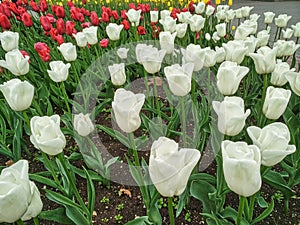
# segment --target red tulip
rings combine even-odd
[[[89,10],[86,9],[82,7],[80,10],[81,13],[85,16],[90,16],[90,14]]]
[[[127,30],[131,29],[130,28],[130,24],[128,20],[125,19],[120,23],[124,25],[124,29]]]
[[[56,6],[54,9],[54,11],[52,7],[52,9],[55,14],[57,17],[61,18],[65,18],[65,11],[63,7],[61,6]]]
[[[121,13],[121,18],[123,19],[127,19],[127,14],[126,16],[127,10],[122,10]]]
[[[45,32],[46,31],[50,31],[52,27],[52,26],[49,20],[46,16],[41,16],[40,19],[41,24]]]
[[[129,5],[129,9],[136,9],[136,7],[134,3],[130,3]]]
[[[105,23],[109,22],[109,16],[107,12],[103,12],[102,14],[102,18],[101,18],[103,22],[107,22]]]
[[[64,43],[64,39],[62,35],[58,35],[55,37],[55,41],[59,44],[57,45],[60,45]]]
[[[68,1],[67,4],[69,8],[72,8],[74,5],[75,4],[71,1]]]
[[[22,50],[20,50],[20,51],[24,58],[27,56],[30,58],[30,56],[26,51]],[[30,63],[30,60],[28,60],[28,63]]]
[[[119,18],[119,16],[117,10],[114,10],[110,13],[112,13],[112,17],[116,20],[120,19]]]
[[[56,22],[56,27],[59,34],[64,34],[65,32],[65,24],[63,19],[61,18],[59,18]]]
[[[82,3],[85,4],[88,2],[86,0],[82,0]]]
[[[99,25],[99,19],[97,14],[94,10],[93,12],[92,10],[90,18],[91,20],[92,25],[97,26]]]
[[[107,47],[109,43],[109,39],[103,39],[100,41],[100,45],[102,48],[106,48]]]
[[[22,19],[23,24],[27,27],[31,27],[33,25],[31,15],[26,12],[24,13],[23,13],[21,17]]]
[[[192,0],[189,4],[189,10],[190,12],[194,12],[195,10],[194,3]]]
[[[84,22],[86,23],[82,23],[81,26],[83,28],[91,27],[90,26],[91,23],[89,22]]]
[[[151,11],[151,7],[149,3],[148,2],[145,6],[147,14],[148,13]]]
[[[38,42],[34,44],[34,48],[37,52],[43,61],[46,62],[50,60],[51,59],[50,52],[50,48],[48,47],[46,43],[40,42]]]
[[[137,10],[142,10],[142,13],[145,13],[146,11],[145,4],[141,4],[139,3],[137,7]]]
[[[48,6],[46,0],[41,0],[40,3],[40,8],[42,12],[44,12],[48,10]]]
[[[145,35],[146,33],[146,29],[142,26],[138,26],[138,30],[137,28],[138,32],[138,34],[141,35]]]
[[[70,36],[74,36],[72,35],[77,33],[77,32],[75,28],[75,23],[72,21],[67,21],[66,24],[66,33]]]
[[[4,4],[0,4],[0,13],[4,14],[9,18],[13,17],[12,16],[11,12],[8,6]]]
[[[37,4],[37,3],[32,0],[31,0],[30,5],[35,12],[39,12],[40,10]]]
[[[10,9],[16,16],[19,15],[19,11],[16,5],[17,4],[12,3],[14,2],[9,2],[9,7]]]
[[[182,11],[183,12],[187,12],[189,10],[186,8],[182,8],[181,12]]]
[[[3,30],[9,30],[11,27],[11,25],[9,20],[7,16],[1,13],[0,16],[0,26],[1,26]]]
[[[48,19],[50,23],[55,23],[56,21],[55,17],[51,14],[47,14],[46,16]]]

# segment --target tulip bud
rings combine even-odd
[[[64,43],[62,44],[58,47],[57,47],[62,54],[63,56],[66,61],[75,61],[77,58],[76,46],[71,43]]]
[[[66,80],[67,80],[69,72],[69,68],[71,67],[70,63],[65,64],[61,61],[53,61],[49,63],[51,70],[47,70],[48,73],[51,79],[55,82],[62,82]]]
[[[26,56],[24,57],[21,52],[17,49],[13,49],[15,50],[10,51],[5,54],[5,60],[0,60],[0,66],[5,68],[7,69],[16,76],[23,75],[27,74],[29,71],[29,56]]]
[[[186,187],[189,178],[192,171],[199,160],[201,155],[197,149],[178,149],[178,143],[172,140],[165,137],[160,137],[159,139],[153,142],[151,149],[150,157],[149,162],[149,173],[152,181],[154,185],[160,194],[165,197],[173,197],[174,195],[178,196],[182,194]]]
[[[276,47],[272,49],[266,46],[265,47],[261,47],[261,48],[257,50],[257,53],[249,53],[249,55],[254,61],[256,72],[259,74],[265,74],[273,72],[274,68],[275,70],[276,61],[276,57],[277,49]]]
[[[123,63],[119,64],[115,64],[108,66],[109,71],[111,78],[112,83],[117,86],[121,86],[122,85],[126,82],[125,65],[126,64]]]
[[[114,23],[110,23],[106,28],[106,32],[108,36],[111,39],[109,40],[115,41],[120,39],[120,33],[124,26],[125,25],[118,25]]]
[[[246,118],[250,115],[250,109],[247,109],[245,113],[244,110],[244,101],[242,98],[233,96],[231,97],[226,96],[222,102],[214,101],[212,103],[214,111],[217,113],[218,117],[218,128],[220,132],[226,135],[230,136],[234,136],[240,133],[244,127]]]
[[[91,45],[97,44],[98,40],[97,34],[98,26],[90,26],[92,27],[84,28],[82,31],[85,35],[88,43]]]
[[[127,56],[129,49],[123,48],[119,48],[117,51],[117,55],[122,59],[126,59],[127,57]]]
[[[285,73],[285,76],[289,83],[292,90],[296,95],[300,96],[300,73],[290,71]]]
[[[74,121],[73,125],[75,130],[77,131],[79,135],[83,136],[87,136],[94,130],[94,126],[88,114],[83,115],[81,112],[80,114],[76,114],[74,117]]]
[[[249,145],[245,142],[234,142],[226,140],[222,142],[221,146],[222,150],[223,165],[223,169],[225,180],[228,186],[231,190],[239,195],[246,197],[251,196],[260,190],[262,182],[260,171],[261,160],[261,156],[260,151],[258,147],[254,145]]]
[[[10,50],[18,49],[19,35],[19,33],[17,32],[5,31],[2,33],[0,33],[0,39],[2,48],[7,52],[12,51]]]
[[[30,83],[26,81],[22,81],[16,78],[10,80],[2,85],[0,85],[0,89],[9,105],[13,110],[17,111],[21,111],[25,110],[30,107],[34,94],[34,86],[30,84]]]

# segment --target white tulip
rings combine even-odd
[[[176,37],[181,38],[183,38],[185,36],[187,29],[188,25],[187,23],[183,23],[181,24],[176,24]]]
[[[273,72],[275,68],[276,62],[276,57],[277,49],[276,47],[272,49],[266,46],[264,46],[257,50],[257,53],[250,53],[249,55],[254,61],[256,72],[259,74],[265,74]]]
[[[274,71],[272,72],[270,82],[274,85],[278,86],[282,86],[286,84],[287,82],[287,78],[286,80],[285,73],[286,73],[290,71],[292,72],[296,70],[294,69],[296,68],[290,69],[290,65],[286,62],[282,62],[282,60],[277,60]]]
[[[69,42],[70,43],[64,43],[62,44],[58,47],[57,47],[62,54],[65,60],[68,61],[75,61],[77,59],[77,55],[76,46]]]
[[[7,69],[13,74],[17,76],[27,74],[29,71],[29,64],[28,59],[29,61],[29,56],[26,56],[24,57],[21,52],[17,49],[13,49],[15,50],[10,51],[5,54],[5,60],[0,60],[0,67],[3,67]]]
[[[188,19],[189,25],[190,23],[190,28],[192,32],[198,32],[202,29],[204,28],[205,18],[204,18],[200,15],[195,14],[190,18]]]
[[[117,56],[118,55],[120,59],[126,59],[127,57],[127,56],[129,49],[125,48],[118,48],[117,52]]]
[[[112,107],[114,115],[115,118],[117,123],[121,130],[127,133],[129,133],[133,132],[139,128],[141,124],[141,120],[139,114],[141,110],[145,100],[145,95],[143,94],[135,94],[122,88],[118,88],[115,93],[114,100],[112,103]]]
[[[144,67],[144,68],[148,73],[153,74],[158,73],[160,70],[162,62],[166,54],[166,50],[165,49],[159,50],[157,48],[153,47],[154,48],[147,48],[145,49],[141,58],[142,58],[142,63]]]
[[[215,26],[217,31],[217,35],[220,37],[224,37],[226,34],[226,23],[220,23],[222,24],[218,24]]]
[[[270,36],[269,31],[270,33],[270,26],[268,30],[263,30],[258,32],[257,35],[257,47],[262,47],[267,45],[269,41]]]
[[[226,54],[224,47],[220,47],[216,46],[215,50],[216,54],[216,61],[217,63],[221,63],[225,60]]]
[[[201,49],[200,45],[190,44],[185,48],[187,49],[181,49],[183,57],[182,62],[183,60],[183,64],[189,63],[193,63],[194,65],[194,71],[198,71],[202,69],[204,64],[204,62],[205,52]]]
[[[211,39],[211,35],[208,33],[205,34],[205,39],[208,41],[212,40]]]
[[[242,17],[245,18],[247,18],[250,14],[251,10],[255,7],[251,6],[253,7],[245,6],[243,6],[241,9],[242,13]]]
[[[211,5],[207,5],[206,10],[206,14],[207,16],[211,16],[215,11],[215,7],[214,7]]]
[[[215,31],[212,36],[212,39],[216,42],[220,40],[221,39],[218,35],[216,31]]]
[[[217,86],[220,92],[224,95],[231,95],[235,94],[238,89],[239,85],[241,81],[246,75],[249,71],[249,67],[239,66],[236,62],[224,61],[220,66],[217,73]]]
[[[226,21],[227,23],[231,21],[235,18],[235,14],[236,15],[234,10],[232,9],[228,9],[230,10],[226,11]]]
[[[143,55],[145,50],[149,48],[153,48],[153,46],[151,45],[141,44],[137,44],[135,49],[136,57],[138,63],[142,64],[142,57]]]
[[[37,116],[32,117],[30,121],[31,133],[30,140],[34,147],[49,155],[56,155],[62,152],[64,148],[66,145],[66,141],[65,137],[60,128],[60,119],[59,115],[53,115],[51,116],[45,116],[41,117]]]
[[[31,104],[33,99],[34,93],[34,86],[32,85],[27,81],[22,81],[16,78],[17,79],[12,79],[7,82],[4,82],[4,84],[0,85],[0,89],[9,105],[14,111],[21,111],[25,110],[30,107]]]
[[[88,43],[87,40],[86,35],[82,32],[78,32],[75,34],[73,34],[74,39],[75,37],[76,42],[79,47],[86,47]]]
[[[161,32],[159,33],[159,37],[160,47],[165,50],[166,50],[167,55],[168,54],[172,54],[174,51],[174,41],[177,34],[176,32],[172,34],[170,32],[166,31],[167,32]]]
[[[294,54],[300,46],[300,44],[296,44],[293,40],[288,41],[282,40],[277,40],[274,44],[275,45],[272,47],[277,47],[277,53],[276,55],[277,57],[290,56]]]
[[[239,19],[243,18],[242,12],[242,8],[239,8],[235,10],[235,14],[237,19]]]
[[[245,40],[249,35],[253,33],[254,29],[253,31],[253,23],[254,23],[256,22],[251,22],[249,23],[243,23],[237,27],[236,31],[235,32],[234,39],[237,40]]]
[[[142,10],[129,9],[126,13],[127,16],[129,21],[130,21],[132,26],[138,26],[140,22],[140,17]]]
[[[186,12],[181,12],[178,14],[176,14],[179,22],[182,23],[188,23],[189,18],[193,17],[192,16],[192,14],[188,11]]]
[[[285,75],[286,79],[287,79],[292,90],[296,95],[300,96],[300,73],[289,71],[290,72],[286,72]]]
[[[0,33],[0,37],[1,45],[4,50],[4,51],[8,52],[15,49],[18,49],[19,35],[19,33],[18,32],[6,31],[2,32],[4,33]]]
[[[284,159],[288,155],[294,153],[296,149],[295,145],[289,145],[290,139],[290,133],[288,128],[284,123],[276,122],[261,128],[253,126],[247,128],[247,132],[252,141],[254,145],[258,146],[261,152],[262,165],[267,166],[272,166],[278,163]]]
[[[195,9],[195,13],[200,14],[202,14],[205,10],[205,6],[206,6],[204,2],[200,2],[196,5],[194,4]]]
[[[170,16],[171,14],[172,13],[168,10],[164,10],[160,11],[160,16],[163,21],[165,18]]]
[[[249,145],[245,142],[234,142],[226,140],[222,142],[221,146],[222,150],[223,164],[223,169],[225,180],[228,186],[231,190],[237,194],[242,196],[247,197],[251,196],[260,190],[262,182],[260,171],[261,160],[261,156],[260,151],[258,147],[254,145]]]
[[[168,82],[169,87],[172,93],[177,96],[184,96],[188,94],[190,92],[191,88],[191,83],[193,70],[194,64],[192,63],[186,63],[188,64],[183,64],[181,67],[179,64],[175,64],[171,66],[168,66],[164,68],[164,72]]]
[[[271,24],[273,21],[275,14],[274,12],[264,12],[264,18],[265,16],[264,23],[267,24]]]
[[[247,47],[247,52],[246,54],[248,57],[250,53],[254,53],[258,42],[258,39],[251,35],[252,36],[248,37],[244,40],[243,41],[245,47]]]
[[[94,126],[89,116],[91,115],[87,114],[83,115],[85,114],[79,113],[81,114],[77,114],[74,116],[74,120],[73,124],[74,128],[80,136],[87,136],[94,130]]]
[[[287,30],[282,30],[282,34],[284,39],[290,39],[293,35],[294,32],[293,29],[289,28],[285,29]]]
[[[154,185],[160,194],[165,197],[179,196],[183,193],[186,187],[189,178],[192,171],[199,160],[201,155],[197,149],[178,149],[178,144],[174,141],[165,137],[160,137],[159,139],[153,142],[151,149],[150,157],[149,162],[149,173],[152,181]]]
[[[122,30],[124,26],[123,24],[119,25],[115,23],[109,23],[109,24],[106,28],[106,32],[110,40],[115,41],[120,39],[120,33]]]
[[[154,23],[158,22],[158,17],[159,17],[158,13],[160,12],[156,11],[150,11],[150,20],[153,24]]]
[[[67,80],[69,73],[69,69],[71,66],[71,64],[69,63],[65,64],[61,61],[53,61],[49,63],[51,70],[47,70],[48,74],[53,81],[56,82],[62,82],[66,80]]]
[[[121,64],[115,64],[108,66],[109,71],[111,78],[112,83],[117,86],[119,86],[123,85],[126,81],[125,64],[123,63],[119,63]]]
[[[85,35],[87,39],[87,41],[90,45],[94,45],[94,44],[98,43],[98,39],[97,34],[98,26],[92,26],[90,27],[84,28],[82,31]]]
[[[218,11],[217,11],[216,15],[218,22],[223,21],[225,21],[226,17],[226,11],[224,10],[220,10]]]
[[[164,18],[166,19],[161,19],[160,18],[159,23],[163,25],[163,30],[166,31],[170,31],[168,32],[172,33],[176,31],[176,19],[173,19],[173,18],[169,16],[169,17]]]
[[[217,5],[217,12],[222,11],[228,11],[229,9],[229,5],[225,5],[219,4],[221,5]]]
[[[282,27],[280,28],[286,27],[288,22],[292,17],[293,16],[289,16],[286,14],[281,14],[276,18],[275,19],[275,23],[277,27]]]
[[[204,64],[203,63],[204,67],[213,67],[216,63],[216,52],[209,47],[207,47],[203,49],[200,50],[204,52],[204,58],[202,59]]]
[[[289,102],[289,100],[291,96],[291,91],[289,90],[284,89],[280,88],[276,88],[270,85],[267,89],[265,99],[263,106],[263,112],[265,116],[269,119],[276,120],[284,113]]]
[[[222,45],[224,48],[226,52],[226,60],[229,61],[237,62],[239,65],[244,59],[245,55],[246,55],[248,50],[247,47],[245,47],[243,43],[235,40],[236,41],[230,41],[226,43],[223,43]]]
[[[246,118],[250,115],[250,109],[247,109],[245,113],[244,110],[244,101],[242,98],[234,96],[230,97],[226,96],[222,102],[214,101],[212,103],[214,111],[217,113],[218,117],[218,128],[220,132],[226,135],[230,136],[234,136],[240,133],[244,127]]]
[[[299,38],[300,36],[300,22],[296,23],[295,25],[291,25],[291,26],[294,31],[294,36]]]
[[[0,222],[11,223],[15,222],[20,219],[23,221],[29,220],[34,217],[38,216],[38,215],[42,210],[43,204],[41,200],[39,191],[34,182],[29,181],[28,170],[28,160],[20,160],[11,166],[2,170],[1,172],[0,179],[1,192],[0,193]]]

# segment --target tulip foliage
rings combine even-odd
[[[5,0],[0,3],[0,137],[0,158],[13,163],[10,167],[0,166],[0,223],[19,223],[31,220],[37,225],[40,218],[66,224],[92,224],[96,195],[94,181],[101,182],[109,190],[111,182],[139,187],[145,209],[145,216],[125,222],[129,224],[163,224],[162,211],[158,206],[160,196],[168,201],[169,224],[174,225],[178,216],[188,209],[191,198],[197,199],[199,210],[207,224],[236,224],[251,225],[262,221],[272,213],[275,204],[274,197],[267,198],[259,191],[266,185],[283,195],[286,208],[300,182],[300,106],[299,102],[300,90],[299,53],[300,22],[291,25],[291,15],[266,12],[262,15],[251,13],[254,7],[244,6],[235,10],[230,8],[232,1],[225,5],[210,1],[190,2],[184,7],[183,1],[174,2],[172,7],[164,2],[136,3],[113,2],[103,5],[82,1],[80,6],[71,1],[61,4],[49,4],[44,0],[38,2],[19,0],[15,3]],[[104,146],[101,139],[111,135],[110,140],[127,150],[121,156],[111,156],[111,149]],[[87,199],[83,199],[78,188],[76,174],[86,180]],[[55,209],[43,208],[40,191],[50,200],[63,207]],[[27,161],[33,158],[44,165],[44,170],[33,173]],[[226,201],[230,192],[240,195],[238,206]],[[35,183],[39,183],[47,188],[39,191]],[[178,205],[174,208],[174,196],[178,196]],[[258,23],[259,17],[264,17],[263,24]],[[78,159],[83,167],[76,167]],[[261,210],[262,201],[266,203]]]

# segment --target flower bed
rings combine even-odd
[[[185,224],[265,224],[271,221],[298,223],[299,204],[300,164],[299,141],[300,113],[299,109],[300,77],[296,51],[299,47],[300,23],[287,26],[291,16],[266,11],[264,15],[250,14],[253,7],[245,6],[235,10],[230,9],[231,1],[226,5],[219,2],[161,2],[139,3],[105,2],[100,5],[89,1],[60,3],[51,5],[44,0],[39,2],[19,0],[15,3],[4,0],[0,5],[0,42],[1,94],[0,105],[0,156],[0,223],[35,224]],[[283,220],[273,215],[281,208],[291,215]],[[258,29],[258,17],[264,17],[264,28]]]

